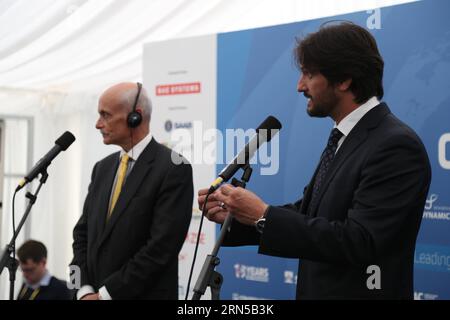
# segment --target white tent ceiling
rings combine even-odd
[[[97,0],[0,0],[0,89],[27,89],[67,93],[72,92],[95,92],[101,87],[119,81],[141,79],[142,47],[144,43],[182,37],[238,30],[310,19],[363,10],[400,3],[411,2],[411,0],[347,0],[343,1],[321,0],[308,1],[298,0]]]

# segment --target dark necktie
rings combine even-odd
[[[40,292],[40,288],[33,289],[31,288],[26,285],[24,285],[24,286],[19,294],[18,300],[35,300],[37,296]]]
[[[328,141],[327,145],[322,155],[320,163],[319,169],[315,178],[313,188],[312,195],[310,203],[308,207],[309,212],[316,204],[321,186],[324,180],[333,160],[338,146],[338,142],[343,135],[336,127],[331,132]]]

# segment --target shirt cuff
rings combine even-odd
[[[99,289],[99,290],[100,299],[103,300],[112,300],[111,296],[110,295],[105,286],[104,286]]]
[[[77,300],[81,300],[86,295],[95,293],[95,291],[93,287],[89,285],[85,285],[78,290],[77,295]]]

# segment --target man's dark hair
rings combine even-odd
[[[355,102],[359,103],[363,103],[373,96],[377,96],[380,100],[384,94],[382,82],[384,65],[384,62],[380,54],[374,37],[365,29],[357,25],[350,22],[343,22],[339,24],[324,25],[316,32],[308,35],[303,39],[297,39],[297,44],[294,53],[298,68],[306,68],[310,73],[319,72],[333,85],[340,83],[348,79],[352,79],[350,89],[355,96]]]
[[[47,250],[44,244],[38,241],[32,240],[28,240],[18,249],[17,254],[19,258],[20,262],[25,263],[30,259],[34,262],[36,263],[40,262],[44,259],[47,258]]]

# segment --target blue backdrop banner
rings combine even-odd
[[[330,119],[310,118],[306,113],[306,99],[295,91],[299,75],[293,59],[293,50],[296,38],[318,30],[324,22],[332,20],[348,20],[365,27],[375,36],[385,62],[384,99],[394,113],[417,132],[426,146],[432,166],[433,178],[416,247],[415,260],[415,299],[450,299],[450,80],[450,21],[448,17],[450,10],[450,2],[446,0],[435,1],[431,0],[303,22],[218,35],[218,84],[217,119],[218,129],[235,128],[254,128],[272,113],[283,123],[283,129],[280,133],[280,150],[279,169],[276,175],[261,176],[257,167],[248,188],[260,195],[266,202],[274,205],[294,202],[299,198],[312,175],[333,124]],[[295,299],[298,261],[259,255],[255,247],[225,248],[220,251],[221,264],[219,268],[225,279],[222,291],[222,299]]]

